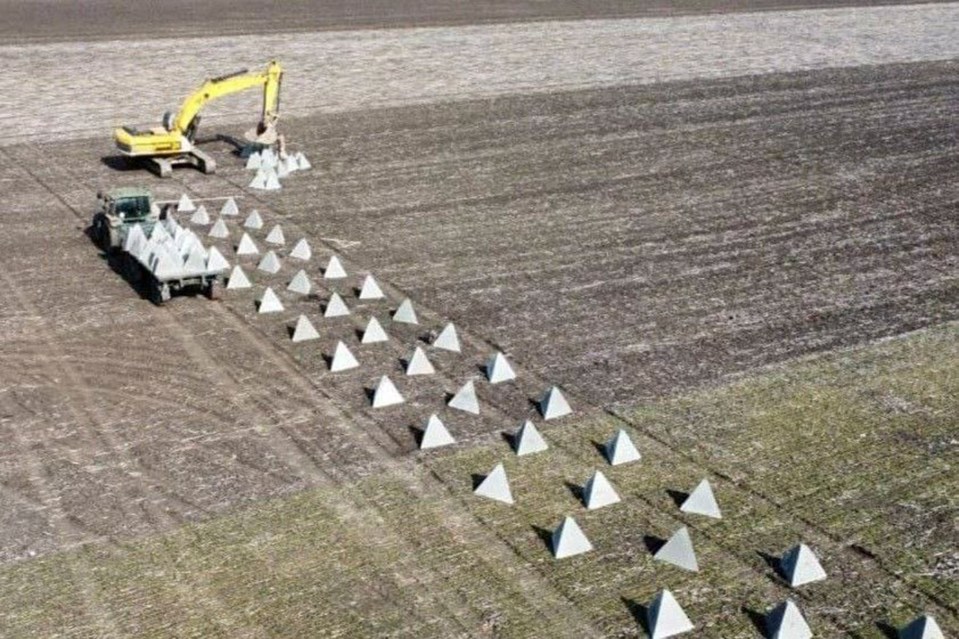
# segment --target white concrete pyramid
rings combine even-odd
[[[183,193],[177,203],[177,211],[181,213],[193,212],[197,209],[194,204],[187,194]]]
[[[420,346],[417,346],[407,362],[406,371],[406,375],[410,376],[421,375],[430,375],[435,373],[435,369]]]
[[[548,449],[548,445],[536,427],[530,420],[526,420],[514,435],[513,440],[514,450],[518,456],[522,456],[544,451]]]
[[[231,216],[235,216],[239,215],[239,210],[234,198],[230,197],[226,201],[220,211],[220,217]]]
[[[515,372],[505,356],[501,352],[497,352],[486,362],[486,374],[488,379],[491,384],[496,384],[512,380],[516,378]]]
[[[721,519],[722,515],[719,507],[712,490],[710,483],[707,479],[703,479],[689,495],[684,501],[680,508],[682,512],[701,515],[717,519]]]
[[[429,449],[449,445],[455,443],[455,439],[451,435],[446,427],[436,414],[432,414],[429,418],[426,426],[424,430],[420,444],[420,449]]]
[[[223,219],[218,219],[216,223],[211,228],[208,235],[213,238],[222,239],[228,238],[230,234],[227,225]]]
[[[207,225],[211,223],[211,219],[205,205],[200,205],[190,218],[190,223],[197,225]]]
[[[264,169],[269,168],[276,166],[277,157],[271,148],[264,148],[261,152],[261,163]]]
[[[281,266],[280,260],[274,251],[270,249],[262,258],[257,265],[257,269],[268,273],[275,274],[280,270]]]
[[[189,251],[184,261],[184,271],[192,273],[203,273],[206,269],[206,253],[200,246],[193,246]]]
[[[591,510],[614,504],[621,501],[620,497],[614,488],[602,472],[596,470],[583,487],[583,501],[586,508]]]
[[[258,311],[260,314],[277,312],[285,310],[279,299],[270,287],[267,287],[264,292],[260,300]]]
[[[461,352],[461,347],[457,332],[454,324],[450,321],[434,340],[432,345],[436,348],[456,352]]]
[[[699,572],[698,563],[688,528],[683,526],[676,531],[654,555],[654,559],[668,563],[693,572]]]
[[[798,587],[805,584],[826,579],[826,574],[814,552],[805,544],[800,544],[785,552],[780,560],[780,571],[791,587]]]
[[[382,376],[375,389],[373,394],[372,403],[373,408],[378,408],[403,403],[404,399],[390,379],[386,375]]]
[[[282,160],[281,164],[285,167],[287,172],[290,173],[299,170],[298,160],[292,155],[288,155]]]
[[[792,600],[788,599],[767,614],[765,622],[766,628],[766,638],[771,639],[811,639],[814,635],[796,604]]]
[[[513,505],[514,501],[506,473],[502,463],[498,463],[474,490],[474,494],[505,503]]]
[[[308,295],[312,289],[312,285],[306,272],[301,269],[296,273],[287,286],[287,290],[303,295]]]
[[[417,317],[411,301],[408,297],[399,306],[393,315],[393,322],[412,324],[418,324]]]
[[[245,232],[237,246],[236,251],[236,255],[256,255],[260,253],[256,245],[250,236]]]
[[[302,152],[298,152],[296,155],[297,162],[299,170],[307,170],[313,167]]]
[[[263,222],[262,218],[260,214],[257,210],[253,210],[247,217],[243,225],[246,228],[252,230],[260,230],[263,226]]]
[[[338,372],[350,369],[357,368],[359,364],[354,355],[342,341],[338,341],[330,362],[330,372]],[[377,404],[377,400],[374,396],[373,407],[389,405],[385,403]],[[384,384],[382,380],[377,388],[376,392],[379,393]],[[387,401],[385,394],[381,401]],[[382,378],[392,385],[387,378]],[[396,392],[395,386],[392,391]],[[401,403],[402,399],[400,396],[399,400]],[[389,402],[393,404],[398,402]]]
[[[466,412],[474,414],[479,414],[480,410],[478,400],[475,389],[474,382],[471,380],[464,384],[448,402],[448,406]]]
[[[350,315],[350,310],[338,293],[333,292],[326,306],[324,313],[324,317],[329,318],[345,316]]]
[[[261,156],[259,152],[253,152],[248,156],[245,168],[249,170],[255,170],[260,168],[262,163]]]
[[[146,237],[140,224],[136,224],[131,227],[126,236],[124,242],[124,251],[134,256],[138,255],[142,247],[147,241]]]
[[[669,590],[664,589],[658,593],[649,606],[647,612],[648,625],[651,639],[663,639],[686,633],[695,628],[683,609]]]
[[[290,253],[290,257],[304,261],[310,260],[312,256],[312,251],[308,242],[305,238],[301,238],[294,246]]]
[[[571,517],[567,516],[552,533],[552,550],[555,558],[559,559],[584,553],[593,550],[593,546],[581,529],[575,520]]]
[[[285,238],[284,234],[280,225],[275,225],[267,236],[265,242],[276,245],[281,246],[285,244]]]
[[[373,299],[381,299],[385,298],[385,295],[372,275],[367,275],[364,280],[360,290],[358,298],[362,300]]]
[[[206,270],[213,271],[225,270],[231,267],[229,263],[216,247],[212,246],[209,249],[206,264]]]
[[[268,170],[266,177],[266,181],[264,186],[264,190],[279,190],[281,187],[277,173],[273,170]]]
[[[382,326],[375,317],[371,317],[362,335],[361,343],[365,344],[383,342],[388,341],[388,336]]]
[[[606,457],[610,465],[618,465],[640,460],[641,456],[632,441],[628,433],[624,430],[620,429],[605,445]]]
[[[899,631],[899,635],[900,639],[945,639],[945,636],[937,623],[933,617],[928,615],[923,614],[912,621],[905,627]]]
[[[276,174],[278,178],[285,178],[289,176],[290,172],[289,167],[285,160],[281,158],[277,163],[276,168]]]
[[[329,261],[327,266],[324,270],[324,279],[339,279],[346,278],[347,274],[341,262],[336,256],[332,256]]]
[[[314,326],[306,316],[301,314],[298,319],[291,337],[292,342],[298,342],[312,340],[319,338],[319,334]]]
[[[250,288],[251,284],[248,278],[238,263],[233,268],[229,276],[226,288],[229,289],[235,289]]]
[[[261,168],[257,170],[256,174],[248,185],[249,188],[260,190],[264,190],[266,187],[267,178],[267,174],[265,170],[261,167]]]
[[[149,237],[150,241],[161,244],[172,239],[167,231],[162,224],[159,223],[154,225]]]
[[[544,420],[548,420],[562,417],[571,413],[572,411],[565,397],[557,386],[553,386],[545,392],[539,403],[539,407]]]
[[[155,254],[155,258],[152,267],[152,272],[160,279],[164,279],[176,277],[181,274],[181,269],[172,256],[167,251],[159,250]]]

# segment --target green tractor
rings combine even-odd
[[[121,187],[105,193],[98,192],[99,208],[93,217],[91,231],[93,239],[105,253],[114,253],[122,247],[127,231],[134,225],[139,224],[145,234],[149,235],[153,227],[161,218],[161,211],[154,201],[152,193],[147,188],[135,187]]]

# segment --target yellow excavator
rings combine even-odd
[[[200,110],[208,101],[227,95],[259,87],[263,87],[263,103],[261,119],[255,128],[246,132],[245,138],[250,142],[262,146],[279,145],[282,153],[284,144],[283,137],[276,132],[280,98],[280,85],[283,72],[278,62],[272,60],[263,72],[252,72],[245,70],[208,80],[197,90],[186,98],[177,114],[170,112],[164,114],[161,127],[143,130],[125,126],[114,130],[114,139],[119,150],[123,155],[143,161],[161,177],[170,177],[174,166],[193,166],[205,173],[215,173],[216,165],[214,158],[197,148],[194,141],[200,120]]]

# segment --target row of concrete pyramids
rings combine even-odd
[[[285,178],[294,172],[310,169],[311,165],[303,153],[279,155],[268,148],[260,152],[253,152],[247,158],[246,169],[255,170],[256,174],[249,184],[249,188],[268,191],[279,190],[281,186],[280,180]]]

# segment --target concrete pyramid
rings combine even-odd
[[[480,410],[478,400],[475,389],[474,382],[471,380],[464,384],[448,402],[448,406],[466,412],[474,414],[479,414]]]
[[[562,417],[571,413],[572,411],[565,397],[557,386],[552,386],[543,396],[539,403],[540,412],[545,420],[548,420]]]
[[[411,301],[408,297],[402,302],[393,315],[393,322],[412,324],[418,324],[417,317]]]
[[[158,278],[163,279],[176,277],[181,273],[181,269],[172,256],[161,247],[155,254],[155,258],[152,264],[152,271]]]
[[[692,543],[688,528],[685,525],[677,530],[661,548],[654,554],[654,559],[675,565],[688,571],[698,572],[698,563]]]
[[[288,155],[280,162],[285,168],[288,173],[291,173],[295,171],[299,170],[298,160],[292,155]]]
[[[291,337],[293,342],[298,342],[312,340],[319,338],[319,334],[311,322],[306,316],[301,314],[298,319]]]
[[[514,503],[505,469],[502,463],[495,466],[491,471],[474,490],[474,494],[505,503],[510,504]]]
[[[418,345],[407,362],[406,371],[406,376],[423,375],[430,375],[435,373],[435,369],[427,357],[424,351]]]
[[[301,269],[296,273],[287,286],[287,290],[303,295],[308,295],[312,289],[312,285],[305,271]]]
[[[330,372],[336,372],[356,368],[360,365],[352,353],[342,341],[338,341],[330,362]],[[378,394],[383,386],[382,379],[376,391]],[[387,404],[377,404],[377,400],[374,396],[374,407],[381,405],[389,405]],[[388,378],[384,377],[383,379],[389,382]],[[392,391],[396,392],[395,386]],[[382,398],[385,402],[386,397]]]
[[[163,225],[158,223],[154,225],[149,237],[150,241],[161,244],[172,239],[171,237]]]
[[[814,635],[796,604],[788,599],[768,613],[765,620],[766,630],[766,638],[771,639],[811,639]]]
[[[245,221],[243,226],[248,229],[253,230],[257,230],[261,229],[263,225],[263,221],[261,215],[257,210],[253,210],[247,217]]]
[[[603,473],[597,470],[589,479],[583,487],[583,501],[586,508],[591,510],[614,504],[621,501],[620,497]]]
[[[385,298],[385,295],[372,275],[367,275],[364,280],[360,290],[358,298],[362,300],[373,299],[381,299]]]
[[[604,445],[607,459],[610,465],[618,465],[640,460],[641,456],[628,434],[625,430],[621,429]]]
[[[231,265],[215,246],[210,246],[206,263],[206,269],[210,271],[215,271],[228,269]]]
[[[275,225],[267,236],[265,242],[276,245],[281,246],[285,244],[285,238],[284,234],[280,225]]]
[[[780,571],[791,587],[797,587],[809,583],[826,579],[826,574],[814,552],[806,544],[800,544],[785,552],[780,560]]]
[[[256,245],[250,236],[245,232],[237,246],[236,251],[236,255],[256,255],[260,253]]]
[[[248,185],[249,188],[260,190],[265,190],[266,186],[267,178],[267,173],[262,167],[257,170],[256,174]]]
[[[279,299],[270,287],[267,287],[264,292],[260,300],[258,311],[260,314],[277,312],[285,310]]]
[[[140,224],[136,224],[131,227],[126,236],[124,242],[124,251],[133,255],[138,255],[143,245],[147,240],[142,228]]]
[[[239,215],[239,210],[237,205],[234,199],[231,197],[226,200],[226,201],[220,211],[220,217],[231,216],[235,216]]]
[[[310,260],[312,256],[312,251],[309,244],[305,238],[301,238],[294,246],[290,254],[290,257],[304,261]]]
[[[281,187],[277,173],[273,170],[269,170],[266,175],[266,179],[264,187],[263,186],[264,190],[279,190]]]
[[[555,558],[559,559],[584,553],[593,550],[593,546],[574,519],[571,517],[567,516],[552,533],[552,550]]]
[[[197,225],[207,225],[211,223],[211,219],[205,205],[200,205],[190,218],[190,223]]]
[[[270,249],[262,258],[258,264],[257,269],[268,273],[275,274],[280,270],[281,266],[280,260],[274,251]]]
[[[420,449],[429,449],[449,445],[455,443],[455,439],[451,435],[446,427],[436,414],[432,414],[429,418],[426,426],[424,430],[420,444]]]
[[[251,283],[242,268],[237,264],[233,268],[229,276],[226,288],[229,289],[234,289],[251,288]]]
[[[695,627],[689,619],[685,612],[670,591],[664,589],[657,594],[650,604],[647,610],[647,618],[651,639],[663,639],[691,631]]]
[[[435,339],[432,344],[436,348],[459,353],[461,349],[459,338],[454,324],[450,321],[444,328]]]
[[[193,246],[188,252],[183,264],[185,272],[196,273],[203,273],[206,269],[206,255],[202,248],[198,246]]]
[[[261,164],[264,169],[270,168],[276,166],[277,157],[271,148],[264,148],[261,152]]]
[[[388,341],[388,336],[382,326],[375,317],[371,317],[362,335],[361,343],[365,344],[383,342]]]
[[[257,152],[253,152],[248,156],[245,168],[249,170],[255,170],[260,168],[262,163],[261,155]]]
[[[504,355],[500,352],[496,352],[486,363],[486,374],[488,379],[491,384],[496,384],[512,380],[516,378],[514,370]]]
[[[378,408],[403,403],[404,399],[390,379],[384,375],[378,383],[373,393],[372,404],[373,408]]]
[[[290,174],[289,166],[282,157],[277,163],[276,168],[276,173],[279,178],[287,178]]]
[[[684,501],[680,508],[682,512],[701,515],[717,519],[721,519],[722,515],[719,507],[712,490],[710,483],[707,479],[703,479],[689,495]]]
[[[933,617],[928,615],[923,614],[915,619],[898,632],[900,639],[945,639],[945,636]]]
[[[313,167],[302,152],[298,152],[296,155],[297,162],[299,170],[307,170]]]
[[[177,205],[177,211],[181,213],[193,212],[197,209],[194,204],[187,194],[183,193],[179,199]]]
[[[548,449],[548,445],[536,427],[530,420],[526,420],[514,435],[513,440],[514,450],[518,456],[522,456],[544,451]]]
[[[329,261],[327,266],[324,270],[324,279],[339,279],[346,278],[347,274],[340,261],[336,256],[332,256]]]
[[[212,227],[209,232],[208,236],[218,239],[225,239],[229,237],[229,231],[224,219],[218,219],[216,223]]]
[[[350,310],[338,293],[333,292],[326,306],[324,313],[324,317],[329,318],[345,316],[350,315]]]

